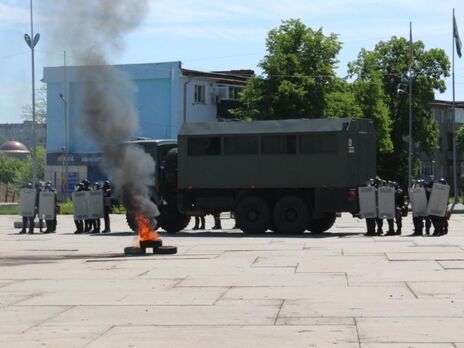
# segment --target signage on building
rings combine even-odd
[[[60,153],[47,153],[47,165],[90,165],[100,163],[103,159],[103,155],[100,153],[69,153],[65,156],[63,153],[59,152]]]

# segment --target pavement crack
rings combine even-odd
[[[410,286],[407,281],[405,282],[404,283],[406,287],[413,295],[416,299],[418,298],[417,294],[414,292]]]
[[[282,309],[285,302],[285,299],[282,299],[282,301],[279,307],[274,323],[274,325],[277,325],[277,322],[280,315],[280,313]]]
[[[359,332],[358,325],[356,317],[354,317],[354,322],[356,333],[358,343],[358,347],[361,348],[361,342]]]
[[[227,292],[233,288],[235,287],[231,286],[226,289],[225,290],[213,303],[213,306],[217,304],[219,301],[223,299]]]
[[[20,333],[24,334],[34,328],[39,326],[52,319],[78,306],[74,305],[71,305],[73,306],[65,306],[67,307],[63,310],[50,316],[43,320],[38,323],[35,324]]]
[[[117,326],[115,325],[111,325],[108,329],[99,334],[98,336],[86,343],[83,347],[84,348],[88,346],[97,340],[104,335],[110,331]]]

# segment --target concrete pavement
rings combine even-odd
[[[120,216],[113,216],[112,233],[96,235],[74,235],[72,216],[59,216],[57,235],[20,235],[12,226],[17,217],[0,215],[0,346],[5,347],[324,347],[331,346],[373,348],[396,347],[464,347],[464,260],[464,215],[452,215],[449,235],[442,237],[364,237],[364,222],[344,214],[330,231],[322,235],[284,236],[269,234],[262,236],[248,236],[231,229],[232,220],[223,220],[223,231],[201,231],[170,235],[160,232],[164,244],[177,245],[178,255],[130,257],[123,256],[123,248],[136,242]],[[410,216],[404,223],[407,234],[412,231]],[[213,226],[212,218],[207,217],[207,226]]]

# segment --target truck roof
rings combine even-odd
[[[333,132],[347,130],[354,118],[321,118],[319,119],[293,119],[281,120],[249,121],[251,122],[241,121],[212,122],[204,123],[184,123],[179,132],[179,135],[205,135],[250,134],[262,133],[273,134],[292,133],[325,132]]]

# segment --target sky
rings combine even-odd
[[[413,40],[422,40],[427,48],[444,48],[451,61],[452,51],[452,11],[455,7],[458,28],[464,42],[464,0],[332,0],[236,0],[232,1],[214,0],[149,0],[150,8],[141,24],[124,38],[124,47],[109,58],[111,64],[149,63],[153,62],[182,61],[184,68],[207,71],[237,69],[252,69],[259,73],[258,63],[266,53],[265,40],[268,31],[280,25],[282,20],[298,18],[313,29],[323,28],[324,34],[336,33],[343,45],[338,57],[339,62],[337,72],[340,77],[346,76],[347,63],[355,60],[362,47],[371,50],[380,40],[388,40],[393,36],[409,38],[409,21],[413,27]],[[30,33],[30,19],[29,0],[0,0],[0,123],[22,122],[22,108],[31,103],[31,52],[23,38],[25,33]],[[42,12],[40,0],[33,0],[34,32],[42,34],[35,53],[35,72],[36,88],[42,87],[43,66],[63,66],[64,51],[69,50],[72,45],[60,47],[53,46],[53,36],[47,32],[54,17],[53,11]],[[455,57],[455,100],[464,100],[464,55],[461,60]],[[452,100],[452,77],[446,79],[447,90],[443,95],[436,92],[435,99]],[[67,54],[67,65],[73,65],[73,57]],[[63,2],[80,0],[59,0]]]

